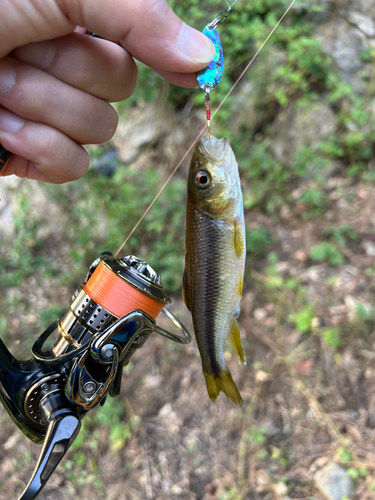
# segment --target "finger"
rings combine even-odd
[[[131,0],[114,0],[110,2],[103,0],[95,3],[95,9],[91,0],[81,0],[81,9],[74,19],[78,24],[82,25],[106,38],[118,41],[135,58],[152,67],[167,71],[186,72],[194,72],[206,66],[213,58],[215,54],[215,49],[211,41],[201,33],[183,23],[173,11],[165,0],[139,0],[135,2]],[[63,10],[69,13],[76,0],[63,0],[61,4]],[[101,1],[105,2],[106,6],[105,13],[101,9]],[[126,17],[126,23],[118,12],[123,12]]]
[[[77,179],[83,176],[89,167],[89,158],[85,149],[59,131],[46,125],[30,122],[0,107],[0,143],[8,150],[16,155],[10,159],[1,173],[0,176],[13,174],[24,177],[56,183],[62,183]]]
[[[95,0],[36,0],[25,2],[25,0],[12,0],[7,8],[2,11],[0,19],[0,57],[4,57],[15,48],[28,43],[51,39],[72,33],[77,25],[86,27],[89,31],[98,33],[104,38],[120,42],[130,54],[146,64],[166,71],[187,72],[194,72],[205,67],[215,54],[214,46],[206,36],[184,24],[174,13],[165,0]]]
[[[49,41],[29,44],[15,49],[12,53],[13,58],[41,69],[60,80],[76,88],[84,91],[109,102],[121,101],[131,96],[135,89],[137,78],[137,68],[133,60],[127,52],[118,45],[106,40],[102,40],[77,33]]]
[[[59,184],[59,182],[51,181],[47,176],[40,172],[34,163],[18,155],[12,154],[5,168],[0,172],[0,177],[6,177],[4,176],[14,175],[20,178],[26,178],[40,181],[53,184]]]
[[[16,61],[11,58],[0,59],[0,105],[29,120],[46,124],[60,130],[78,143],[101,143],[110,139],[116,130],[117,122],[117,115],[115,111],[107,102],[68,85],[32,66]]]
[[[168,81],[174,85],[186,88],[197,88],[198,86],[197,78],[195,73],[177,73],[160,70],[157,70],[158,74]]]

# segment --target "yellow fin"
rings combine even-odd
[[[238,289],[239,294],[239,298],[242,298],[243,286],[243,278],[241,278],[239,282]]]
[[[234,320],[231,326],[231,328],[228,336],[228,340],[235,350],[239,358],[239,361],[241,365],[245,365],[246,363],[246,357],[243,350],[241,342],[239,328],[236,320]]]
[[[237,258],[241,258],[243,255],[244,249],[245,251],[246,243],[245,236],[243,228],[243,223],[239,217],[237,217],[233,220],[234,238],[234,246]]]
[[[218,377],[204,373],[205,378],[208,392],[210,398],[212,402],[215,402],[218,395],[220,391],[223,391],[226,395],[229,398],[235,403],[240,406],[242,405],[242,399],[229,371],[227,367],[224,371],[222,371]]]

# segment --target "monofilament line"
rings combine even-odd
[[[233,6],[237,1],[238,0],[234,0],[230,5],[229,2],[226,0],[225,1],[228,6],[228,7],[230,11]]]
[[[190,146],[174,169],[156,195],[139,220],[115,254],[116,257],[134,233],[164,190],[167,185],[199,139],[208,127],[206,123]],[[257,57],[290,10],[294,4],[296,0],[293,0],[267,37],[235,82],[215,111],[210,119],[214,118],[234,89],[253,63]]]

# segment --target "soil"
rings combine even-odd
[[[226,361],[243,397],[243,408],[237,407],[221,393],[215,405],[208,398],[195,341],[184,348],[154,334],[133,358],[131,367],[123,377],[121,393],[116,404],[121,413],[119,422],[113,418],[110,406],[100,423],[88,416],[83,443],[69,453],[38,498],[46,500],[70,499],[145,500],[309,499],[324,500],[314,484],[314,473],[331,460],[361,472],[356,479],[354,500],[375,499],[373,476],[375,465],[375,333],[373,317],[359,318],[354,303],[374,304],[375,276],[365,271],[374,265],[375,189],[373,185],[336,177],[329,182],[343,186],[339,194],[328,186],[329,206],[322,216],[309,219],[306,215],[308,208],[300,205],[284,206],[277,217],[266,216],[256,211],[246,214],[248,227],[267,226],[278,236],[271,249],[278,255],[277,272],[285,281],[291,278],[303,284],[308,302],[316,312],[307,333],[299,333],[289,315],[295,308],[296,294],[285,287],[271,288],[267,285],[269,263],[264,258],[248,259],[240,325],[248,365],[240,367],[232,350],[226,350]],[[41,448],[24,437],[4,411],[0,408],[0,499],[17,498],[30,477]],[[343,248],[345,264],[334,267],[326,263],[314,263],[309,256],[311,246],[320,241],[323,227],[344,224],[354,227],[358,237]],[[320,333],[330,327],[339,328],[341,341],[337,348],[329,347]],[[178,295],[173,302],[172,309],[191,330],[190,318]],[[116,440],[111,433],[118,422],[129,430],[128,435]],[[68,304],[72,290],[62,290],[60,300]],[[15,335],[9,339],[10,347],[16,348]]]

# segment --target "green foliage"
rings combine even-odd
[[[244,195],[244,205],[245,209],[250,209],[255,207],[259,207],[269,212],[273,211],[284,203],[286,197],[288,200],[287,186],[292,176],[292,172],[284,167],[281,163],[275,160],[269,151],[270,141],[264,139],[261,143],[252,144],[250,150],[244,153],[244,158],[239,160],[239,164],[242,174],[242,178],[245,182]],[[236,149],[236,144],[232,146]]]
[[[324,210],[326,206],[326,198],[324,192],[320,189],[313,188],[309,188],[304,191],[300,197],[299,201],[311,207],[308,212],[308,216],[315,216],[321,214]]]
[[[351,461],[352,457],[352,455],[350,449],[346,447],[340,446],[337,450],[337,454],[341,462],[345,463]]]
[[[139,419],[135,417],[130,420],[126,418],[124,406],[119,399],[112,398],[108,398],[105,405],[98,408],[96,412],[89,414],[83,421],[81,430],[77,438],[70,449],[74,452],[80,450],[87,446],[95,450],[99,439],[99,432],[105,429],[107,430],[110,448],[114,451],[118,451],[122,449],[133,434],[139,427]],[[74,460],[79,464],[81,452],[74,454]]]
[[[30,216],[31,201],[25,193],[21,191],[13,194],[18,204],[18,208],[14,214],[15,235],[12,246],[12,250],[10,253],[6,245],[0,245],[0,286],[7,287],[16,287],[21,285],[25,279],[33,274],[39,269],[43,268],[54,274],[54,267],[53,263],[48,263],[43,255],[43,241],[38,235],[38,231],[41,226],[41,221]]]
[[[367,321],[372,319],[375,315],[375,310],[373,307],[365,306],[367,305],[360,303],[362,302],[357,302],[356,305],[356,309],[358,318],[364,321]]]
[[[259,226],[252,229],[247,228],[246,233],[246,245],[247,253],[255,257],[264,256],[269,246],[273,243],[273,239],[270,231],[267,227],[263,226]]]
[[[340,330],[337,328],[333,327],[331,328],[323,329],[320,333],[323,339],[327,344],[330,347],[334,349],[340,347],[341,343]]]
[[[295,325],[297,330],[302,333],[307,333],[311,328],[312,321],[315,316],[315,312],[309,305],[305,305],[301,310],[297,312],[290,315],[289,318]]]
[[[310,250],[309,255],[311,259],[318,262],[322,262],[327,261],[330,265],[335,266],[341,266],[344,262],[344,257],[338,248],[333,243],[327,242],[323,242],[313,246]]]
[[[42,312],[40,316],[40,326],[42,331],[44,330],[56,320],[64,313],[66,309],[66,305],[57,304],[54,304],[47,306]]]
[[[264,427],[251,426],[248,436],[248,440],[253,447],[260,447],[264,445],[266,441],[267,429]]]
[[[359,467],[361,468],[350,467],[346,470],[346,474],[351,478],[354,480],[356,480],[360,478],[366,478],[368,475],[368,471],[366,467],[365,466]]]
[[[350,240],[352,241],[356,241],[358,236],[354,229],[348,224],[344,224],[339,226],[330,226],[323,229],[323,234],[331,239],[336,243],[342,246],[346,246]]]

